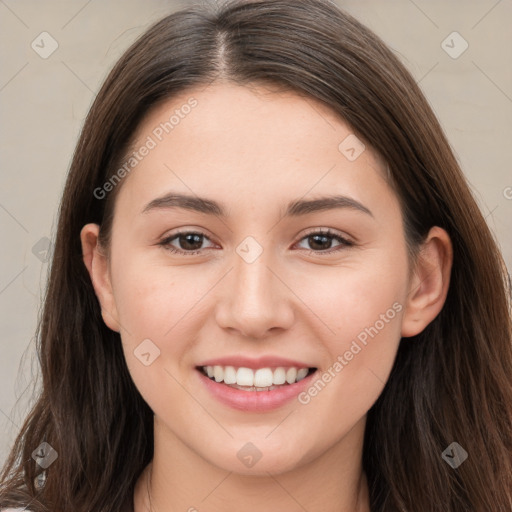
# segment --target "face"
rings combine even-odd
[[[218,83],[203,89],[193,89],[155,108],[138,128],[134,146],[140,157],[124,178],[116,202],[109,257],[104,280],[99,278],[101,264],[97,263],[95,285],[107,325],[120,332],[128,369],[141,394],[154,412],[159,427],[210,463],[225,470],[253,474],[276,473],[296,468],[363,433],[366,415],[382,391],[391,370],[403,329],[411,285],[403,222],[397,197],[386,181],[382,165],[369,147],[363,148],[347,124],[320,102],[292,93]],[[233,388],[234,378],[239,385],[276,388],[259,391]],[[262,457],[252,469],[248,460],[259,453]],[[211,380],[201,370],[210,366]],[[190,196],[180,201],[171,195]]]

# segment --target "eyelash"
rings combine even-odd
[[[337,248],[325,250],[315,251],[311,249],[310,252],[321,255],[326,255],[331,254],[355,245],[354,243],[328,229],[321,229],[309,232],[299,240],[299,242],[315,235],[327,236],[336,239],[341,243]],[[190,256],[199,254],[203,249],[192,251],[186,251],[178,249],[169,245],[169,243],[182,235],[196,235],[201,236],[208,240],[210,239],[202,232],[190,231],[180,231],[164,239],[158,244],[172,253]]]

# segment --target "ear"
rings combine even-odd
[[[448,291],[453,257],[453,252],[450,237],[444,229],[436,226],[431,228],[425,241],[421,246],[410,283],[405,310],[402,320],[402,337],[409,337],[420,333],[440,312],[445,302]]]
[[[119,322],[112,287],[108,259],[103,248],[98,244],[99,228],[98,224],[87,224],[82,229],[80,235],[82,247],[83,259],[85,265],[88,271],[97,297],[101,307],[102,318],[107,326],[114,331],[119,332]]]

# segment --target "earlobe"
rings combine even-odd
[[[80,234],[83,258],[84,263],[87,269],[97,297],[101,307],[102,316],[105,323],[112,330],[119,332],[119,322],[112,288],[107,256],[98,242],[99,228],[98,224],[87,224],[82,229]]]
[[[429,232],[425,241],[420,249],[411,281],[404,314],[402,318],[402,337],[408,337],[416,335],[423,331],[428,324],[432,322],[441,310],[445,302],[448,291],[453,257],[453,251],[451,241],[447,232],[442,228],[435,226]]]

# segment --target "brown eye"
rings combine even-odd
[[[205,239],[209,240],[204,233],[196,232],[189,232],[185,231],[183,232],[176,233],[166,238],[159,243],[159,245],[172,252],[187,255],[193,255],[202,251],[201,247]],[[170,243],[176,240],[179,246],[180,247],[175,247]]]
[[[353,243],[341,236],[336,234],[330,230],[319,230],[321,231],[311,232],[300,240],[306,240],[309,246],[308,249],[314,252],[332,254],[332,253],[354,245]],[[339,245],[330,251],[333,240],[340,241]]]

